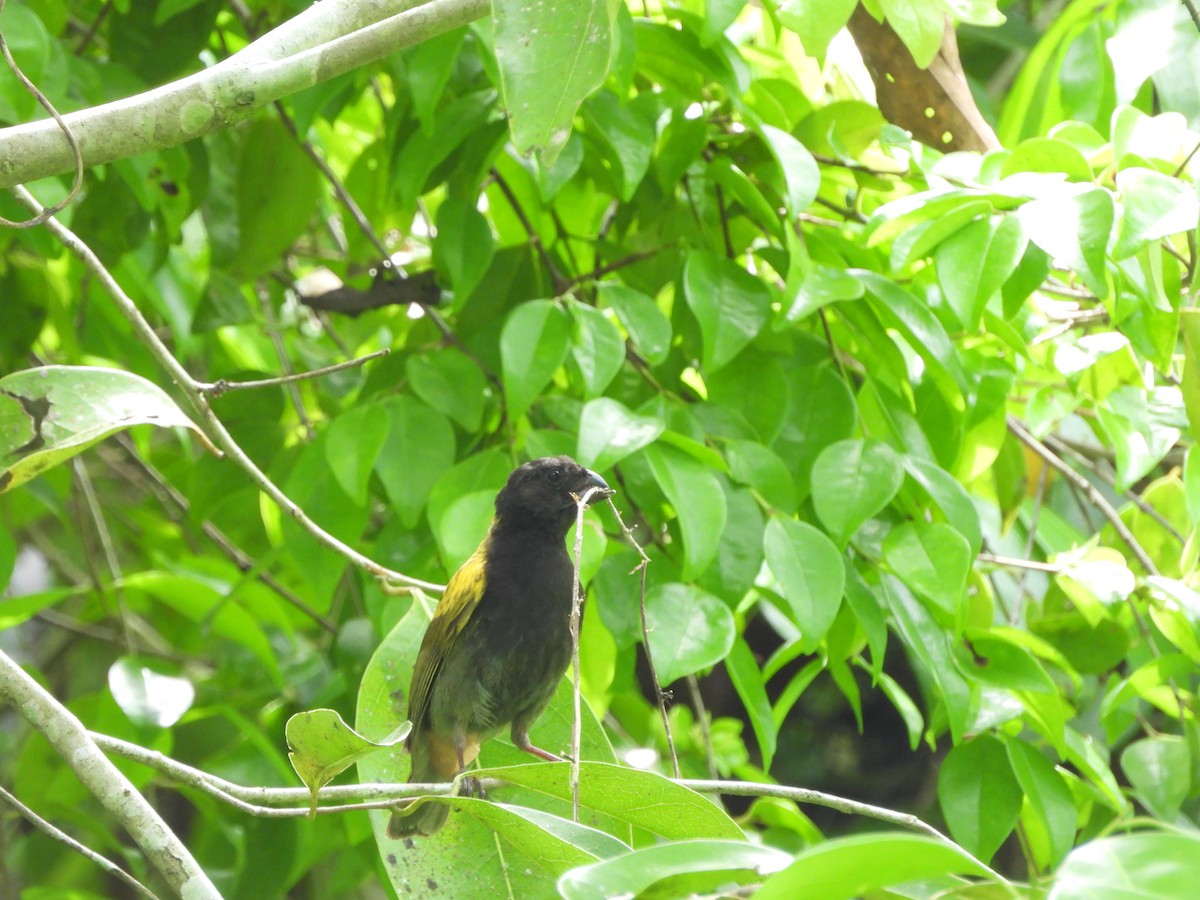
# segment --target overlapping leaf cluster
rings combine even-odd
[[[1200,788],[1200,595],[1195,592],[1200,466],[1190,449],[1200,418],[1200,324],[1192,311],[1200,106],[1175,78],[1197,39],[1167,3],[1071,4],[1039,41],[999,112],[1004,151],[940,155],[887,125],[837,51],[818,59],[854,4],[706,3],[641,10],[592,3],[593,32],[569,9],[457,30],[295,96],[247,126],[94,172],[64,220],[97,251],[196,378],[251,379],[389,348],[382,362],[283,390],[226,393],[210,403],[245,449],[322,527],[394,570],[439,583],[475,549],[505,476],[520,459],[565,452],[606,475],[648,555],[646,612],[658,675],[684,701],[690,676],[708,674],[722,714],[703,728],[683,703],[671,715],[684,773],[795,781],[833,747],[797,732],[807,698],[843,705],[868,739],[881,705],[895,710],[909,743],[946,752],[936,776],[940,813],[958,844],[985,862],[1016,832],[1027,867],[1088,893],[1097,844],[1068,853],[1142,810],[1165,822],[1195,816]],[[57,630],[37,653],[30,625],[13,634],[90,727],[160,747],[214,772],[264,784],[288,777],[281,721],[296,708],[336,706],[375,740],[396,728],[422,605],[389,596],[267,502],[238,469],[195,448],[137,432],[123,450],[107,444],[0,497],[0,563],[29,544],[55,569],[52,583],[0,607],[6,627],[46,609],[90,636]],[[361,818],[238,824],[198,796],[190,843],[234,896],[276,896],[298,881],[343,893],[375,871],[375,833],[394,886],[428,878],[450,893],[484,871],[498,889],[580,896],[758,883],[817,843],[765,891],[836,877],[847,896],[897,881],[988,874],[970,855],[915,837],[827,842],[791,804],[759,800],[744,821],[781,853],[749,845],[727,816],[682,815],[641,818],[639,791],[594,797],[580,826],[536,767],[493,805],[459,798],[457,857],[431,842],[403,856]],[[176,76],[245,44],[253,27],[212,2],[120,5],[77,56],[75,20],[94,21],[100,3],[10,4],[0,21],[25,68],[55,101],[84,106]],[[42,231],[0,232],[3,374],[38,361],[119,368],[164,385],[164,376],[91,280]],[[668,748],[640,676],[637,556],[604,513],[589,521],[582,572],[590,590],[583,639],[584,757],[610,762],[634,747]],[[4,772],[50,813],[105,841],[108,834],[43,745],[25,741]],[[138,671],[143,657],[196,685],[192,710],[172,728],[105,675],[112,664]],[[441,294],[435,305],[376,305],[353,317],[314,310],[324,281],[405,292],[431,271]],[[882,12],[920,56],[941,37],[942,4],[881,4]],[[1195,859],[1192,839],[1106,845],[1129,865]],[[365,234],[291,132],[324,160],[372,226]],[[1174,37],[1153,65],[1129,49],[1150,22]],[[364,778],[404,778],[398,750],[361,763]],[[569,730],[566,688],[541,726],[553,744]],[[30,102],[4,86],[0,117],[27,119]],[[992,5],[955,5],[970,21],[994,25]],[[29,410],[0,393],[0,424]],[[212,543],[214,532],[241,551],[247,569]],[[285,18],[281,4],[250,4],[252,15]],[[519,761],[498,741],[487,766]],[[579,36],[602,49],[562,58]],[[570,96],[598,85],[572,116]],[[1,450],[27,454],[28,435]],[[398,268],[381,266],[380,239]]]

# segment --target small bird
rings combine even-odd
[[[564,539],[577,514],[577,499],[594,487],[589,503],[615,494],[601,477],[565,455],[532,460],[515,469],[495,499],[495,517],[481,545],[451,578],[424,636],[413,671],[407,714],[413,726],[406,743],[413,761],[410,783],[449,782],[478,756],[481,743],[510,724],[514,746],[552,762],[559,758],[529,742],[528,729],[551,699],[572,657],[569,621],[573,597],[573,567]],[[411,812],[394,812],[387,831],[392,838],[434,834],[446,821],[449,807],[445,804],[426,803]]]

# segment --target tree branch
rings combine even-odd
[[[275,100],[380,59],[401,48],[411,46],[488,15],[489,0],[433,0],[412,9],[410,0],[370,3],[347,0],[323,0],[223,62],[191,76],[141,94],[63,116],[63,121],[77,139],[86,167],[178,145],[246,119]],[[48,119],[0,129],[0,187],[9,187],[70,170],[76,159],[59,123]]]
[[[146,856],[178,896],[201,900],[221,900],[220,894],[185,846],[132,784],[101,752],[77,717],[64,707],[8,656],[0,650],[0,692],[32,726],[40,732],[75,773],[81,782],[116,819],[138,844]]]

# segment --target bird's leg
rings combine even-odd
[[[511,737],[514,744],[518,749],[550,762],[563,762],[562,758],[532,744],[528,735],[528,723],[516,722],[512,728]]]
[[[468,776],[459,778],[459,788],[456,793],[469,797],[475,797],[484,798],[486,795],[478,778]],[[461,731],[456,731],[454,740],[459,768],[459,773],[463,772],[470,761],[467,758],[468,739],[465,733]],[[478,753],[478,745],[474,748]]]

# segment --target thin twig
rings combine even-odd
[[[54,106],[41,90],[26,76],[14,59],[2,32],[0,30],[0,52],[6,64],[24,88],[55,121],[64,135],[70,147],[74,160],[75,173],[72,187],[64,199],[50,207],[37,212],[33,218],[17,222],[0,216],[0,225],[21,229],[27,229],[41,224],[68,206],[75,198],[81,189],[84,170],[82,153],[75,135]],[[5,0],[0,0],[0,12],[3,11]]]
[[[686,677],[690,695],[696,714],[696,718],[699,725],[706,757],[707,768],[712,779],[717,779],[721,776],[718,770],[709,721],[707,709],[700,690],[699,681],[693,673]]]
[[[7,698],[19,714],[42,734],[83,785],[107,810],[140,847],[147,858],[177,895],[195,900],[220,900],[220,894],[184,844],[172,831],[139,791],[101,752],[77,717],[60,703],[6,654],[0,651],[0,697]]]
[[[497,169],[493,167],[490,171],[490,176],[507,200],[525,231],[551,277],[556,296],[566,291],[571,285],[560,274],[541,238],[529,219],[514,192]]]
[[[1153,575],[1160,574],[1154,562],[1121,518],[1119,513],[1090,481],[1074,469],[1028,431],[1015,417],[1010,415],[1007,419],[1007,426],[1017,438],[1087,496],[1091,503],[1102,513],[1148,574]]]
[[[257,466],[234,439],[212,410],[198,384],[175,358],[113,276],[87,244],[74,233],[55,219],[49,219],[45,224],[60,242],[70,249],[101,282],[122,315],[129,321],[138,337],[185,395],[206,426],[206,435],[273,501],[303,529],[324,546],[332,550],[375,577],[398,584],[437,593],[443,590],[443,586],[423,581],[386,568],[358,552],[320,527]],[[41,212],[41,205],[26,188],[17,185],[13,190],[23,204],[35,212]]]
[[[1070,456],[1115,490],[1116,482],[1114,475],[1102,468],[1078,449],[1050,434],[1046,439],[1046,444],[1057,453]],[[1185,537],[1157,510],[1131,490],[1121,492],[1123,496],[1162,527],[1181,545],[1185,543]]]
[[[331,634],[337,634],[338,627],[336,622],[317,611],[279,581],[233,542],[212,520],[204,519],[199,524],[202,531],[243,573],[253,573],[257,579],[302,613]],[[191,509],[190,501],[164,478],[156,468],[138,455],[136,448],[126,435],[120,434],[115,437],[131,460],[162,500],[170,501],[186,518]]]
[[[580,572],[583,540],[584,518],[590,498],[598,492],[605,492],[604,488],[592,486],[577,498],[577,510],[573,562],[572,606],[569,622],[572,646],[573,686],[573,710],[570,769],[570,786],[572,798],[573,821],[579,822],[579,776],[580,770],[582,717],[580,649],[581,614],[583,601]]]
[[[273,346],[278,360],[285,373],[283,384],[295,410],[305,434],[306,440],[311,441],[315,438],[315,432],[307,414],[302,396],[295,384],[294,371],[284,338],[274,311],[274,307],[268,291],[261,282],[254,288],[264,315],[267,335]]]
[[[680,777],[680,770],[677,752],[666,706],[666,695],[661,686],[656,669],[650,644],[645,601],[647,567],[651,561],[622,518],[618,509],[610,498],[609,504],[624,535],[640,556],[640,563],[629,573],[640,572],[640,595],[639,606],[643,645],[657,705],[659,709],[671,758],[673,771],[676,778]]]
[[[366,355],[316,369],[267,379],[240,381],[230,381],[223,379],[210,383],[197,383],[197,389],[214,398],[220,397],[225,393],[233,390],[254,389],[276,386],[293,382],[318,378],[341,371],[362,366],[368,362],[389,354],[391,349],[385,348]]]
[[[977,555],[978,562],[1004,567],[1043,572],[1053,574],[1060,574],[1067,571],[1066,567],[1060,565],[1033,560],[1013,558],[982,552]]]
[[[76,840],[39,815],[0,785],[0,799],[9,804],[26,820],[53,839],[59,842],[93,862],[109,875],[123,882],[141,896],[155,900],[161,900],[158,896],[129,873],[112,861]]]

